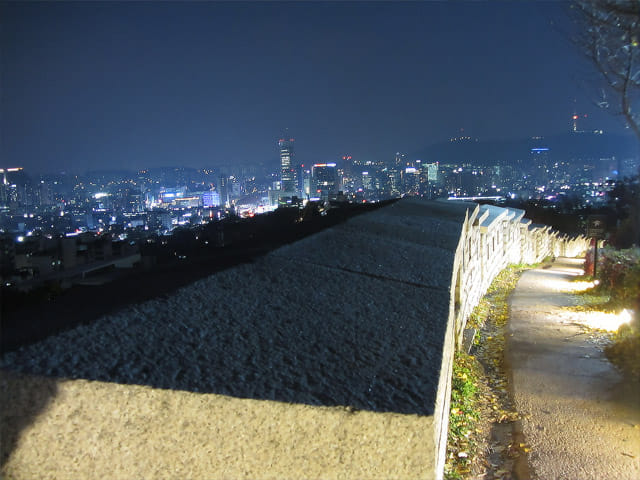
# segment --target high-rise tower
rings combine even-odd
[[[314,192],[313,195],[318,197],[324,201],[328,201],[331,195],[338,193],[339,187],[339,180],[335,163],[324,163],[320,164],[314,164],[312,168],[312,179]]]
[[[280,139],[278,143],[280,152],[281,170],[281,190],[293,196],[298,194],[297,181],[297,174],[293,160],[294,153],[293,146],[294,139],[290,138],[289,140],[284,139]]]

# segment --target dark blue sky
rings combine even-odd
[[[576,98],[579,111],[590,114],[590,127],[622,131],[622,121],[594,108],[579,79],[588,69],[557,29],[563,29],[564,13],[559,3],[379,3],[222,3],[218,2],[12,3],[0,3],[1,77],[0,164],[44,171],[184,165],[198,167],[220,164],[255,163],[276,158],[276,142],[286,127],[296,140],[297,159],[303,162],[330,161],[347,152],[356,158],[377,160],[391,157],[396,150],[410,152],[456,135],[462,127],[466,134],[483,139],[547,135],[567,131]]]

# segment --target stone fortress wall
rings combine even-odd
[[[452,300],[454,304],[457,345],[461,342],[466,320],[497,274],[510,264],[535,264],[551,256],[578,256],[589,248],[589,241],[585,236],[572,237],[560,234],[545,225],[536,225],[524,217],[524,211],[511,208],[504,208],[487,205],[478,205],[469,209],[468,216],[465,220],[454,262],[454,276],[452,280]]]
[[[451,283],[451,300],[449,323],[452,327],[454,340],[444,350],[452,353],[443,356],[443,361],[449,373],[442,375],[440,388],[444,403],[450,398],[450,383],[445,383],[451,376],[451,364],[454,350],[461,348],[466,324],[471,313],[498,274],[510,264],[536,264],[548,257],[566,256],[573,257],[583,254],[589,248],[589,240],[584,236],[571,237],[552,230],[550,226],[533,224],[530,220],[524,218],[524,210],[484,205],[465,204],[469,207],[464,221],[459,243],[456,250]],[[437,472],[440,476],[445,459],[447,435],[448,406],[442,409],[441,425],[437,442],[438,446]]]
[[[387,207],[363,215],[279,249],[254,262],[217,273],[164,297],[130,307],[3,356],[0,362],[3,445],[1,473],[10,478],[376,478],[443,478],[453,355],[461,343],[467,317],[499,271],[509,263],[534,263],[549,255],[577,255],[588,246],[585,238],[570,239],[523,219],[523,211],[474,204],[405,198]]]

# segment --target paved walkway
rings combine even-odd
[[[574,304],[572,277],[581,274],[582,259],[558,258],[550,268],[529,270],[523,274],[511,298],[510,338],[508,343],[507,360],[512,367],[514,396],[517,409],[523,417],[522,426],[526,441],[531,450],[529,459],[533,477],[546,480],[625,479],[640,479],[640,384],[626,382],[604,356],[602,336],[593,334],[579,324],[581,312],[569,312],[561,307]]]

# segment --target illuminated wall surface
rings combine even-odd
[[[193,283],[169,296],[138,304],[2,357],[2,473],[8,478],[426,478],[442,478],[452,355],[468,312],[500,264],[581,246],[522,221],[522,212],[466,203],[428,202],[407,198],[275,251],[251,264],[241,265]]]

